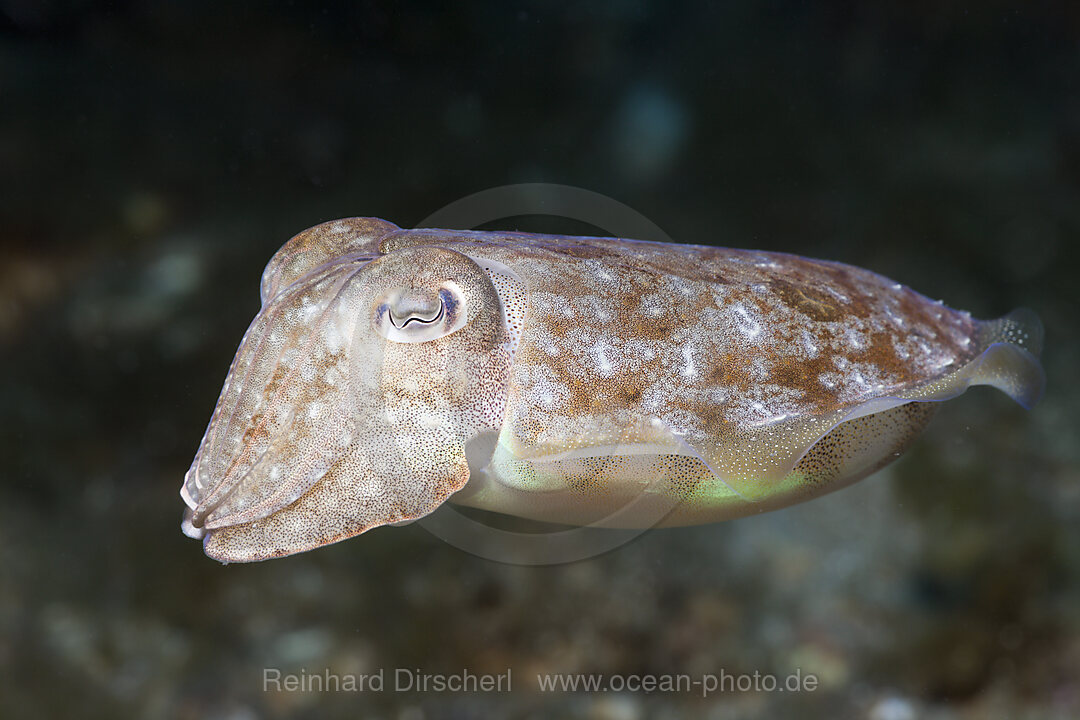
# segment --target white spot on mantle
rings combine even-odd
[[[756,339],[761,333],[761,326],[759,322],[755,320],[742,304],[734,304],[733,311],[737,317],[737,329],[750,340]]]
[[[682,356],[684,360],[684,363],[680,371],[683,376],[689,378],[694,377],[697,373],[697,369],[693,359],[693,348],[690,346],[685,346],[682,350]]]
[[[615,368],[609,355],[612,351],[608,345],[601,341],[595,344],[591,349],[591,353],[596,364],[597,373],[603,377],[609,377],[614,374]]]

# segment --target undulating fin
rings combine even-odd
[[[977,355],[969,362],[935,381],[902,394],[905,399],[924,401],[941,401],[955,397],[972,385],[988,385],[999,389],[1026,409],[1031,409],[1041,398],[1045,389],[1045,374],[1038,359],[1043,343],[1043,327],[1037,316],[1031,310],[1019,309],[1001,318],[979,323],[975,339],[978,344]]]

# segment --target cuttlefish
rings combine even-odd
[[[183,483],[184,533],[203,540],[206,554],[223,561],[254,561],[306,551],[383,526],[422,518],[447,501],[534,520],[625,528],[698,524],[743,516],[801,502],[856,482],[894,460],[926,426],[939,403],[974,385],[992,385],[1028,409],[1042,396],[1041,327],[1035,314],[1024,310],[983,322],[865,269],[780,253],[607,238],[431,229],[406,230],[380,219],[352,218],[318,225],[295,236],[272,257],[261,279],[262,306],[239,346],[201,445]]]

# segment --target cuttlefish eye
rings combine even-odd
[[[461,287],[453,281],[445,281],[436,290],[425,288],[397,288],[382,295],[376,304],[375,317],[375,326],[380,335],[393,342],[406,343],[420,343],[442,338],[466,326],[468,318],[464,295]]]

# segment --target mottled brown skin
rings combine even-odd
[[[572,443],[583,427],[602,428],[600,435],[610,440],[633,417],[684,414],[694,421],[676,430],[715,470],[721,465],[747,495],[755,496],[755,479],[787,475],[797,458],[789,455],[808,446],[802,440],[778,455],[752,458],[739,467],[747,445],[763,445],[762,432],[746,432],[751,422],[770,424],[782,415],[831,419],[871,398],[905,390],[940,377],[944,368],[963,366],[982,350],[971,341],[976,325],[969,315],[946,308],[868,271],[789,255],[691,246],[668,246],[603,238],[573,238],[497,233],[400,232],[380,241],[383,252],[415,244],[440,243],[472,255],[495,258],[513,268],[530,286],[529,328],[515,357],[516,378],[529,368],[544,367],[561,396],[557,406],[537,404],[534,384],[511,382],[510,424],[516,454],[546,455]],[[678,357],[672,350],[687,347],[687,328],[708,328],[707,313],[730,316],[736,310],[762,328],[752,342],[717,327],[714,336],[697,338],[702,353],[694,373],[677,377]],[[614,348],[637,345],[621,355],[626,362],[608,371],[581,350],[583,326]],[[596,305],[609,315],[556,311],[536,295],[556,296],[562,304]],[[663,409],[648,401],[649,390],[664,381],[681,386],[665,394]],[[657,295],[655,313],[641,313],[641,299]],[[807,352],[800,334],[807,333],[818,352]],[[719,402],[710,388],[723,388],[730,399]],[[552,363],[551,345],[558,347],[557,357],[573,359]],[[670,279],[680,280],[682,292],[671,292]],[[824,373],[836,376],[832,386],[819,381]],[[567,431],[548,441],[553,426]],[[747,406],[753,400],[760,404],[755,415]],[[872,372],[874,383],[856,382]],[[588,269],[587,261],[599,266],[597,275]]]
[[[309,549],[380,525],[423,515],[446,499],[513,514],[559,522],[644,526],[711,521],[780,507],[850,483],[893,459],[927,423],[935,401],[954,396],[971,384],[993,384],[1028,406],[1041,394],[1037,321],[1025,315],[984,323],[866,270],[779,253],[520,233],[401,229],[385,221],[358,217],[317,226],[293,238],[270,261],[261,284],[264,306],[241,346],[183,493],[192,513],[185,531],[206,538],[208,552],[225,560],[256,559]],[[441,282],[464,290],[469,321],[459,330],[402,345],[373,331],[379,298],[400,287],[433,294]],[[495,433],[490,455],[464,457],[474,438]],[[611,513],[630,502],[641,512]],[[405,455],[384,454],[389,445]]]

